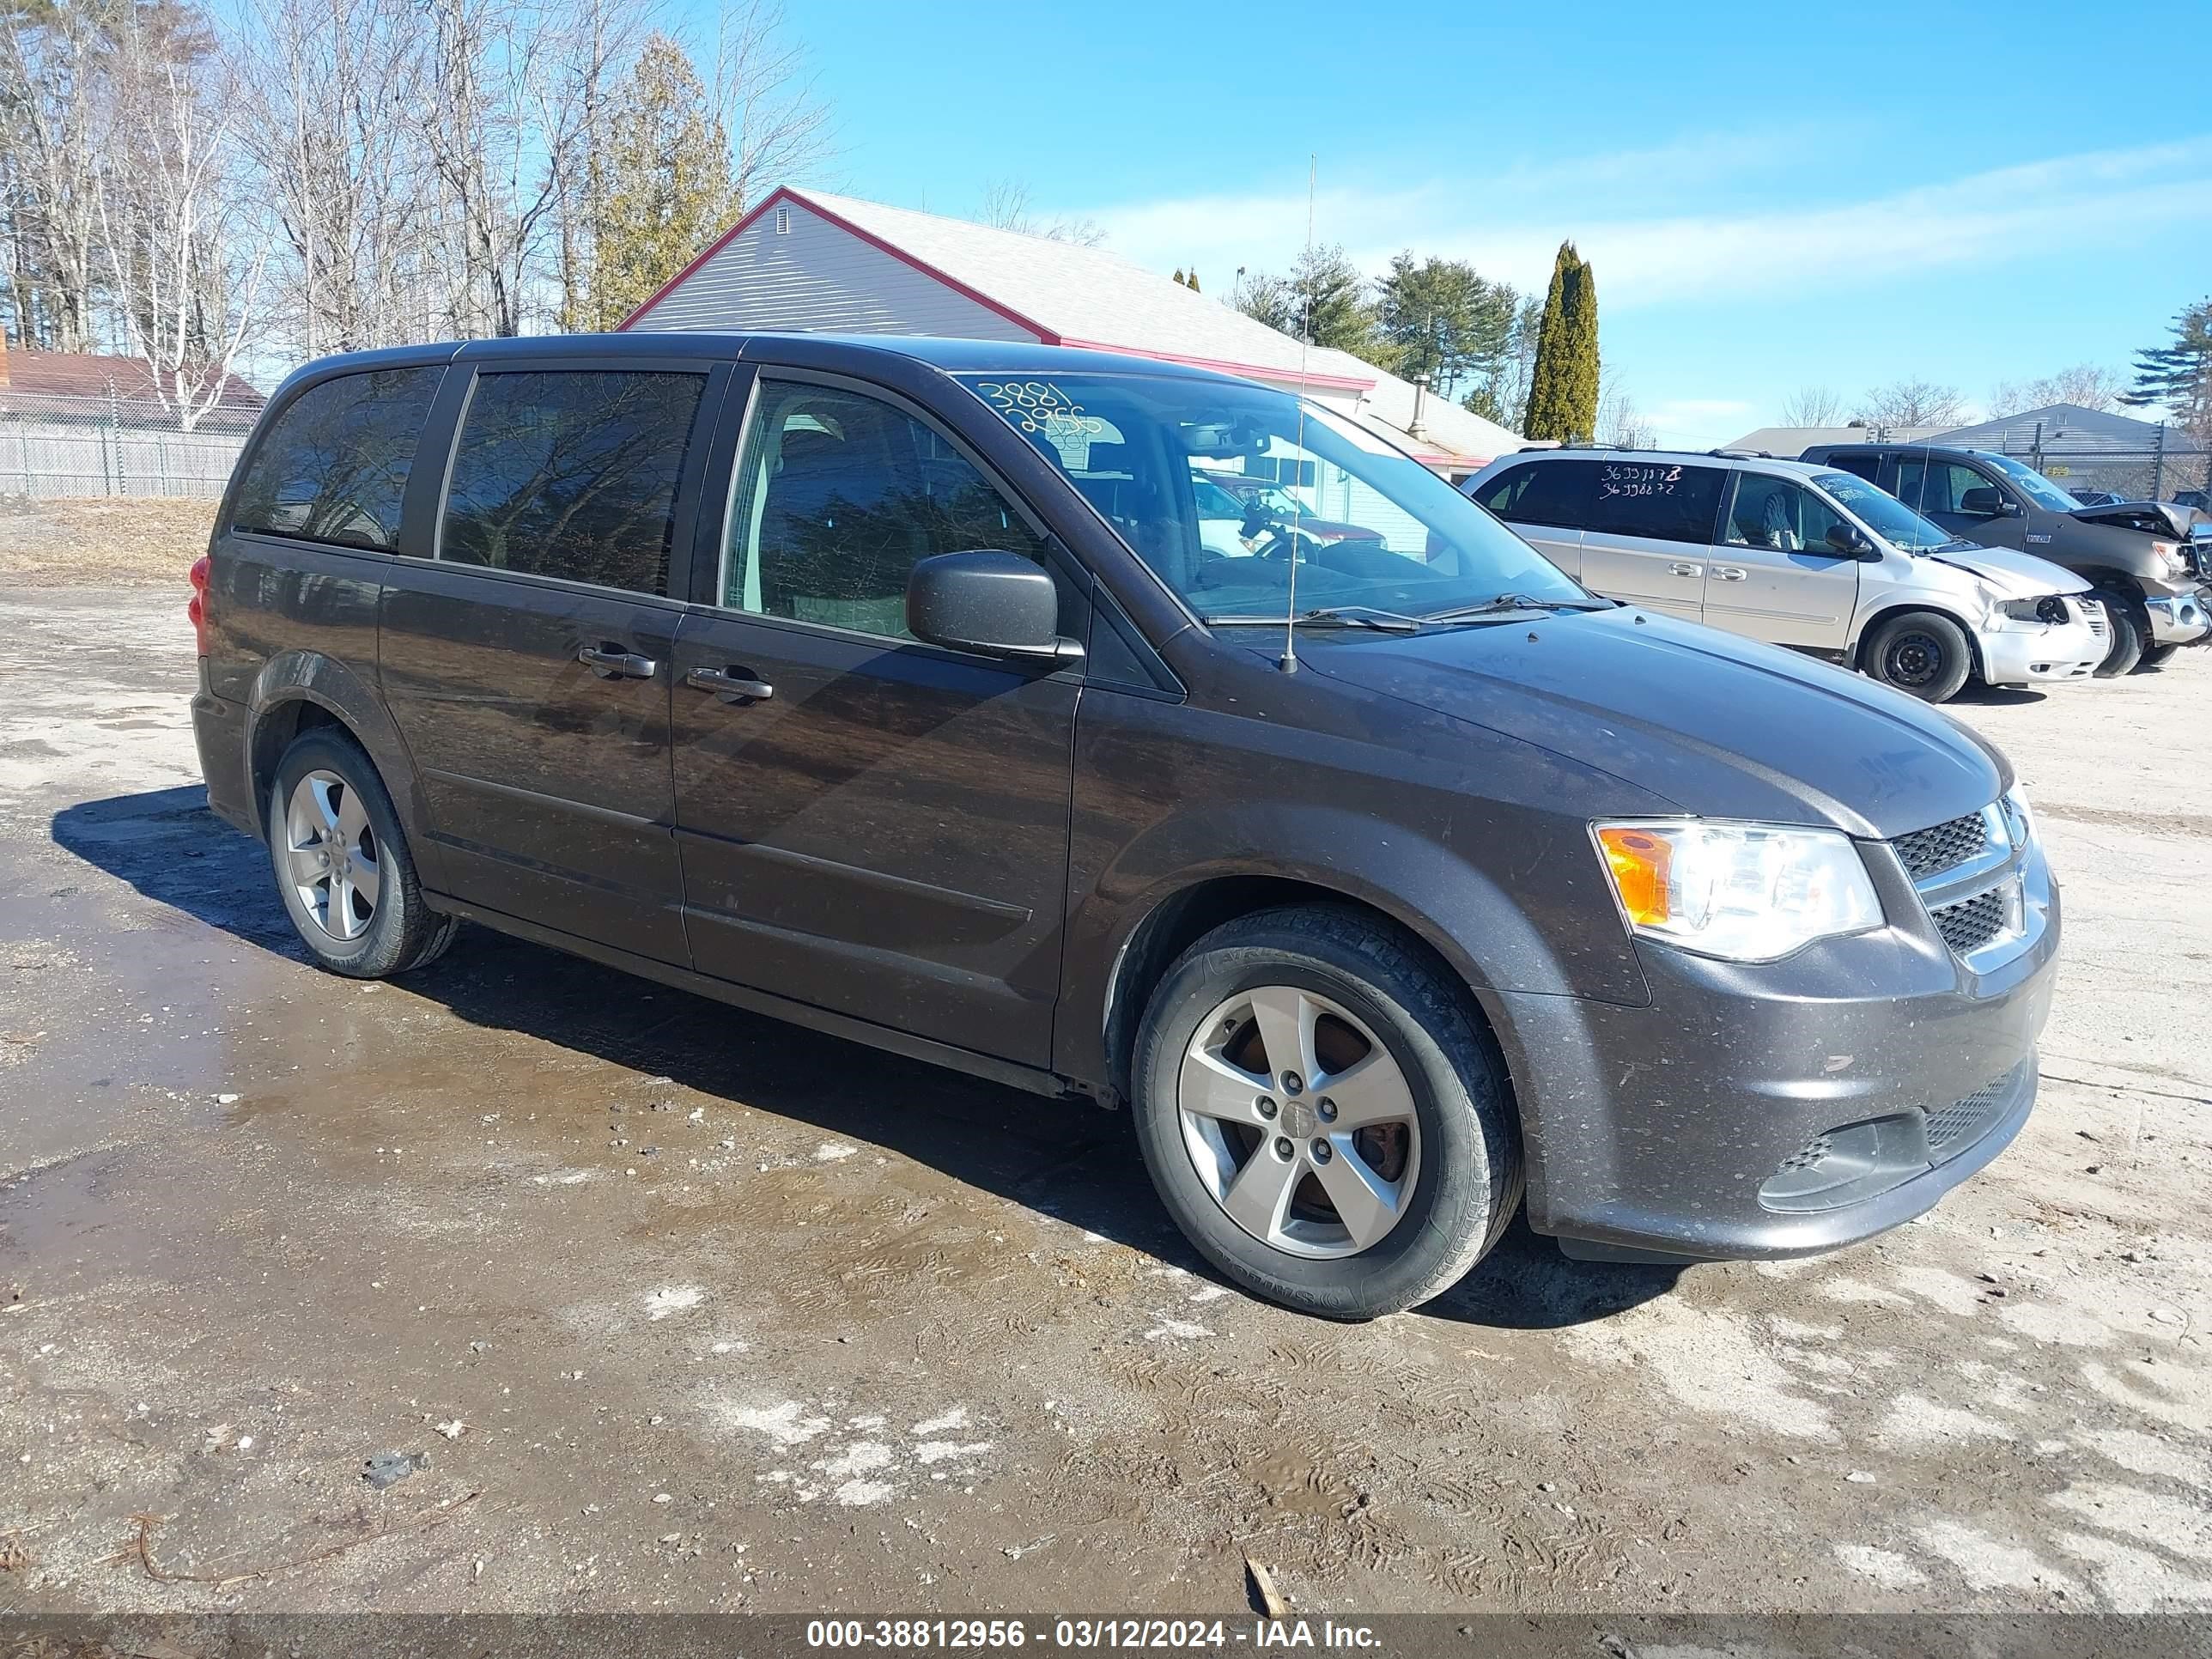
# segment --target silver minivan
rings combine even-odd
[[[1736,454],[1570,448],[1526,452],[1495,461],[1465,483],[1466,493],[1601,595],[1828,658],[1929,702],[1948,701],[1972,678],[1990,686],[2027,686],[2088,680],[2109,648],[2104,610],[2083,580],[2040,558],[1960,540],[1864,479],[1832,468]]]

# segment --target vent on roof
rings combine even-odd
[[[787,206],[780,204],[776,209],[775,219],[775,234],[780,236],[788,234],[790,228],[789,210]]]

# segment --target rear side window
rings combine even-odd
[[[1826,464],[1853,474],[1869,483],[1878,483],[1881,458],[1877,454],[1847,454],[1832,456]]]
[[[370,550],[392,550],[396,544],[405,488],[421,434],[444,371],[441,366],[347,374],[319,383],[297,397],[277,416],[247,464],[232,521],[233,529]]]
[[[1504,521],[1577,528],[1584,524],[1596,465],[1581,461],[1530,462],[1509,469],[1479,489],[1474,497],[1478,503]]]
[[[1721,469],[1668,462],[1608,461],[1598,464],[1596,484],[1589,510],[1587,526],[1591,532],[1710,545],[1725,475]]]
[[[665,595],[677,490],[705,385],[705,376],[689,373],[616,371],[527,371],[480,374],[471,396],[453,464],[439,545],[441,559],[656,595]]]

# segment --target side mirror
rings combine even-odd
[[[1967,515],[1983,518],[2006,516],[2016,510],[1998,489],[1992,487],[1967,489],[1960,495],[1959,510]]]
[[[1869,561],[1879,559],[1880,553],[1865,534],[1856,526],[1846,523],[1838,522],[1831,525],[1825,538],[1825,544],[1829,550],[1844,556]]]
[[[910,572],[905,602],[907,629],[916,639],[951,648],[986,655],[1064,661],[1079,659],[1084,653],[1079,642],[1058,635],[1059,596],[1052,577],[1034,561],[1007,550],[975,550],[939,555],[919,561]]]

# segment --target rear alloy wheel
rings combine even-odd
[[[1146,1007],[1133,1067],[1133,1109],[1140,1150],[1165,1206],[1197,1249],[1226,1275],[1251,1291],[1301,1310],[1339,1319],[1368,1319],[1426,1301],[1460,1279],[1494,1242],[1519,1200],[1521,1176],[1502,1063],[1465,995],[1418,947],[1379,921],[1340,906],[1312,906],[1263,912],[1225,924],[1196,942],[1170,970]]]
[[[1948,617],[1924,611],[1893,617],[1880,622],[1865,644],[1862,659],[1866,672],[1873,678],[1932,704],[1946,702],[1960,691],[1973,670],[1973,653],[1964,629]]]
[[[459,927],[457,919],[433,913],[424,901],[394,808],[372,763],[349,736],[325,726],[296,738],[279,763],[268,806],[268,842],[280,894],[302,940],[321,966],[357,978],[378,978],[425,965],[446,951]]]

